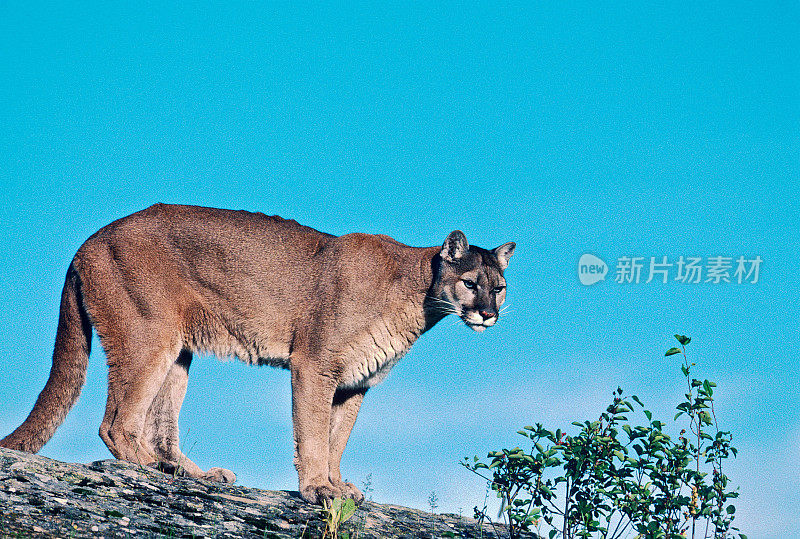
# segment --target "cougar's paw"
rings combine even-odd
[[[205,472],[202,478],[203,479],[210,481],[232,484],[236,481],[236,475],[232,472],[228,470],[218,467],[214,467]]]
[[[338,497],[342,497],[342,493],[341,489],[335,487],[331,484],[324,484],[322,485],[310,485],[300,489],[300,494],[303,499],[312,504],[322,505],[326,501],[330,501]]]
[[[342,498],[348,498],[353,499],[356,504],[359,504],[364,501],[364,496],[360,490],[356,486],[351,483],[347,482],[342,482],[336,485],[342,492]]]

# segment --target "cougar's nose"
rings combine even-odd
[[[496,312],[494,311],[484,310],[480,310],[479,313],[484,320],[487,320],[496,316]]]

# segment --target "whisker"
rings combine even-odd
[[[428,308],[430,308],[436,310],[452,312],[457,312],[457,311],[453,306],[443,305],[433,305]]]
[[[428,308],[435,312],[446,316],[451,314],[459,316],[459,311],[453,303],[447,300],[428,295],[426,295],[426,299],[429,303]]]
[[[432,296],[426,296],[426,299],[437,303],[440,304],[448,306],[452,308],[456,308],[455,307],[452,302],[445,300],[441,298],[437,298]]]

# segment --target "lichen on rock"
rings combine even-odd
[[[274,538],[321,538],[324,527],[321,508],[305,503],[296,492],[274,491],[213,483],[164,474],[154,469],[116,460],[103,460],[86,465],[64,463],[36,455],[0,448],[0,537],[161,537]],[[364,502],[353,517],[340,528],[352,538],[436,538],[440,537],[491,538],[502,536],[500,530],[457,515],[440,515],[396,506]]]

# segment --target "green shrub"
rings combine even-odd
[[[692,339],[676,334],[681,347],[667,350],[666,356],[682,355],[681,371],[687,382],[687,391],[673,420],[685,423],[676,439],[665,432],[665,423],[654,419],[637,396],[626,397],[621,388],[614,391],[612,402],[596,421],[574,422],[579,432],[571,436],[559,429],[551,432],[539,424],[524,427],[519,433],[530,440],[532,447],[527,452],[518,447],[490,452],[485,462],[477,457],[464,459],[462,465],[488,481],[489,488],[501,499],[501,513],[512,539],[523,534],[553,538],[599,537],[608,538],[636,537],[673,539],[694,538],[726,538],[739,530],[733,526],[736,506],[729,502],[739,494],[729,489],[729,481],[723,470],[723,463],[737,451],[731,444],[731,433],[719,430],[714,407],[714,382],[692,378],[685,347]],[[642,426],[630,423],[627,417],[639,407],[646,420]],[[486,505],[481,509],[475,508],[475,516],[480,520],[488,519]]]

